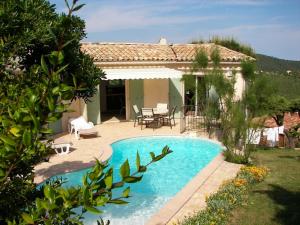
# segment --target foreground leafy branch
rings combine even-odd
[[[40,190],[43,192],[43,196],[37,198],[21,215],[22,218],[17,222],[13,221],[7,224],[83,224],[81,220],[84,218],[84,213],[88,211],[94,213],[101,214],[102,212],[100,207],[104,207],[107,204],[126,204],[129,202],[124,199],[130,198],[130,187],[123,187],[127,184],[134,183],[141,181],[143,174],[150,165],[162,159],[172,152],[166,145],[158,156],[151,152],[151,160],[145,165],[140,165],[140,157],[138,151],[136,157],[136,171],[130,174],[130,166],[127,159],[121,166],[120,169],[121,181],[114,181],[114,168],[108,168],[108,164],[96,160],[96,164],[82,179],[82,186],[66,188],[61,185],[64,183],[59,180],[52,181],[42,186]],[[112,191],[118,188],[123,188],[122,194],[119,196],[113,196]],[[80,215],[72,216],[74,209],[79,207],[82,206]]]

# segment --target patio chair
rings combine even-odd
[[[157,103],[156,109],[157,113],[163,114],[166,113],[166,115],[169,111],[168,110],[168,104],[166,103]]]
[[[168,116],[166,116],[162,117],[163,123],[163,124],[168,123],[170,126],[172,130],[172,120],[174,124],[173,126],[175,126],[175,114],[177,106],[174,106]]]
[[[147,125],[146,126],[146,127],[150,125],[151,124],[153,124],[153,130],[154,128],[154,123],[157,123],[157,125],[159,121],[158,118],[154,117],[153,109],[151,108],[142,108],[142,112],[141,127],[141,131],[142,129],[143,124]]]
[[[92,122],[88,122],[84,119],[85,118],[81,116],[77,118],[72,120],[70,123],[71,125],[71,131],[73,130],[75,131],[75,135],[76,139],[80,140],[80,135],[95,135],[97,134],[97,130],[94,128],[94,124]]]
[[[139,124],[142,119],[142,117],[141,113],[138,108],[137,105],[133,105],[134,117],[135,115],[134,122],[134,128],[137,120],[138,124]]]

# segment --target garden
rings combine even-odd
[[[227,181],[219,190],[218,192],[207,198],[207,209],[198,213],[194,216],[187,219],[180,224],[188,225],[191,224],[228,224],[259,225],[263,224],[268,225],[277,225],[282,224],[287,225],[298,224],[300,217],[299,209],[300,201],[300,154],[299,150],[283,149],[260,149],[252,153],[253,162],[253,166],[247,166],[243,167],[235,179]]]

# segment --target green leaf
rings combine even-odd
[[[36,198],[36,200],[35,201],[37,210],[40,211],[42,208],[41,199],[40,198]]]
[[[53,130],[52,129],[44,128],[40,130],[41,133],[48,134],[52,134],[53,132]]]
[[[154,152],[150,152],[150,157],[151,155],[152,160],[154,160],[155,156]]]
[[[24,145],[27,146],[29,146],[31,143],[31,132],[27,130],[25,130],[23,134],[22,140]]]
[[[138,171],[139,172],[146,172],[147,168],[148,167],[144,166],[141,165]]]
[[[35,103],[36,102],[38,98],[35,94],[31,94],[30,98],[30,102],[33,103]]]
[[[122,196],[122,197],[127,198],[129,197],[130,189],[130,187],[128,187],[123,191]]]
[[[10,130],[10,134],[11,132],[14,136],[19,137],[20,135],[19,136],[20,129],[17,127],[12,127]]]
[[[48,97],[47,99],[48,107],[50,110],[50,111],[54,111],[55,107],[53,98]]]
[[[11,138],[7,136],[1,135],[0,138],[3,142],[11,146],[16,146],[16,145],[15,141]]]
[[[74,12],[79,10],[86,4],[83,4],[79,5],[74,8],[73,9],[72,11]]]
[[[162,154],[168,154],[170,151],[169,147],[167,146],[165,146],[162,151]]]
[[[69,0],[65,0],[65,3],[68,9],[70,9],[70,7],[68,1]]]
[[[47,122],[55,122],[59,119],[58,118],[57,116],[50,116],[49,118],[48,116]]]
[[[58,58],[58,52],[56,51],[55,51],[51,52],[51,53],[48,57],[49,62],[54,66],[57,64]]]
[[[72,74],[72,78],[73,82],[75,88],[77,88],[77,82],[76,78],[74,74]]]
[[[94,172],[92,172],[88,173],[88,175],[89,179],[93,181],[94,180],[96,176]],[[85,178],[84,178],[85,180],[87,179]],[[87,182],[86,180],[85,182]],[[85,177],[86,177],[86,176],[85,175]],[[85,183],[85,185],[86,185],[86,184]]]
[[[48,75],[49,75],[49,71],[46,63],[43,55],[42,54],[41,61],[41,66],[43,71]]]
[[[95,201],[96,201],[97,206],[102,206],[106,204],[109,199],[107,197],[103,196],[98,196],[100,197],[97,197]]]
[[[56,73],[59,74],[63,71],[68,67],[68,65],[64,65],[64,66],[57,70]]]
[[[59,51],[58,54],[58,63],[59,65],[63,63],[64,59],[64,56],[62,51]]]
[[[72,87],[64,84],[62,84],[61,87],[61,91],[65,92],[68,91],[72,90]]]
[[[5,176],[5,171],[0,168],[0,178]]]
[[[113,181],[113,170],[114,169],[110,168],[107,173],[105,179],[104,177],[104,182],[106,186],[106,188],[110,189],[112,187]]]
[[[122,165],[120,169],[120,174],[123,180],[126,176],[127,178],[130,174],[130,168],[128,160],[128,158]]]
[[[26,213],[22,213],[21,215],[24,220],[27,224],[34,224],[34,222],[30,215]]]
[[[122,180],[121,182],[119,182],[113,183],[112,188],[118,188],[123,187],[124,183]]]
[[[28,116],[24,116],[23,118],[23,122],[27,122],[32,120],[32,118],[31,117],[27,115]]]
[[[154,162],[158,161],[166,156],[167,155],[162,154],[157,156],[153,159]]]
[[[104,178],[104,183],[105,181],[106,188],[110,189],[112,187],[112,183],[113,179],[112,176],[108,176]]]
[[[129,176],[124,178],[124,182],[129,183],[135,183],[141,180],[143,176],[139,176],[135,177],[133,176]]]
[[[85,206],[86,210],[93,213],[98,214],[102,213],[102,211],[94,207],[90,206]]]
[[[111,199],[113,200],[109,200],[108,203],[119,204],[128,204],[128,202],[120,199]]]
[[[90,194],[88,189],[89,188],[85,187],[83,189],[83,200],[85,204],[89,203]]]
[[[136,159],[136,163],[137,171],[141,170],[140,169],[140,158],[139,153],[137,150]]]
[[[82,179],[82,182],[84,186],[87,186],[88,185],[87,176],[88,175],[84,175]],[[90,172],[90,174],[91,174],[91,173]]]
[[[58,94],[60,90],[60,88],[61,87],[57,86],[53,88],[52,91],[53,94]]]
[[[54,192],[52,188],[48,185],[47,184],[44,188],[44,194],[46,197],[47,198],[51,201],[55,200],[54,199]]]

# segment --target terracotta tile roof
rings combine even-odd
[[[208,56],[210,56],[212,51],[216,48],[218,48],[222,61],[240,61],[249,57],[242,53],[237,52],[216,44],[211,43],[209,44],[175,44],[171,46],[175,53],[178,61],[193,61],[198,49],[202,48],[206,51]]]
[[[285,129],[289,129],[299,124],[300,124],[300,117],[298,113],[285,113],[284,118],[284,127]],[[265,121],[264,126],[267,127],[277,127],[277,125],[274,119],[273,118],[269,118]]]
[[[82,43],[81,49],[85,52],[93,57],[96,62],[117,62],[140,61],[170,61],[191,62],[194,58],[198,49],[200,48],[204,48],[209,56],[211,52],[216,46],[219,49],[222,62],[223,61],[228,61],[232,62],[236,61],[240,61],[249,57],[244,54],[210,43],[211,44],[173,44],[169,45],[155,44],[129,43]]]

